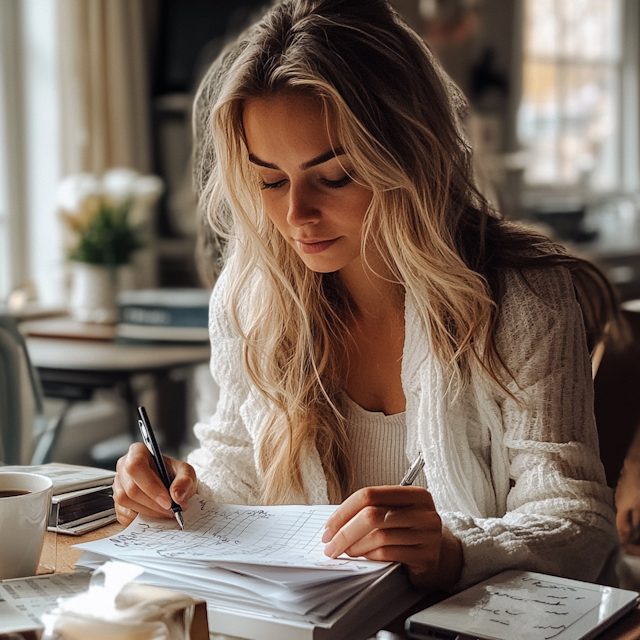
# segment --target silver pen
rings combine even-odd
[[[400,486],[409,486],[413,484],[419,473],[423,468],[425,463],[421,452],[419,455],[403,477],[400,483]]]

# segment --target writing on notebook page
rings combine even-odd
[[[563,632],[592,609],[601,605],[601,593],[596,589],[584,588],[558,584],[554,582],[528,576],[519,576],[499,585],[488,584],[483,587],[481,595],[467,595],[463,592],[453,598],[456,610],[468,610],[468,614],[473,620],[471,631],[483,632],[498,638],[512,638],[517,637],[522,640],[551,640]]]
[[[382,564],[360,559],[356,562],[347,558],[333,560],[324,555],[324,545],[321,540],[326,521],[335,509],[334,505],[256,507],[217,504],[195,496],[184,513],[186,530],[180,531],[172,521],[138,517],[123,533],[112,537],[105,543],[115,546],[123,558],[130,554],[167,559],[181,559],[187,561],[229,561],[287,566],[333,568],[361,570],[370,564],[377,570]]]

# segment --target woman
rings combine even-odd
[[[217,98],[208,121],[205,141],[215,162],[209,167],[203,201],[216,229],[228,237],[224,270],[211,297],[212,372],[222,391],[212,422],[195,426],[201,445],[185,463],[170,459],[173,498],[183,506],[195,491],[225,503],[340,503],[327,525],[325,552],[403,562],[415,584],[425,589],[458,589],[508,568],[522,568],[589,580],[603,579],[616,548],[615,515],[599,459],[592,410],[592,384],[584,324],[571,273],[578,263],[546,239],[502,222],[473,186],[470,152],[456,122],[463,103],[421,40],[402,23],[384,0],[289,0],[278,4],[225,55],[213,80]],[[138,513],[171,517],[168,497],[143,446],[135,444],[119,464],[114,492],[120,522],[127,523]],[[412,487],[397,486],[406,468],[420,453],[425,457],[424,472]]]

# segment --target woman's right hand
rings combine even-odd
[[[158,518],[173,518],[170,497],[159,476],[153,458],[143,443],[133,443],[126,455],[119,459],[116,468],[117,473],[113,485],[113,494],[118,521],[126,526],[135,518],[138,513]],[[170,489],[171,497],[186,511],[188,500],[197,492],[197,481],[195,471],[188,463],[163,456],[169,477],[173,479]]]

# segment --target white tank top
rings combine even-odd
[[[354,468],[354,490],[367,486],[398,485],[413,462],[408,460],[405,454],[406,442],[406,417],[405,412],[386,416],[383,412],[373,412],[366,410],[345,395],[347,430],[351,445]],[[422,470],[413,484],[427,489],[426,478]]]

